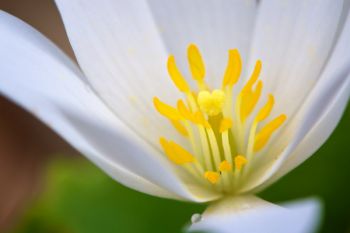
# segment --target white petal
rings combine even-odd
[[[284,113],[290,117],[294,112],[303,102],[311,89],[317,81],[334,42],[336,32],[342,10],[343,0],[311,0],[301,1],[287,0],[283,1],[277,0],[266,0],[261,2],[257,18],[257,23],[251,50],[250,65],[251,68],[257,59],[261,59],[263,64],[261,77],[264,82],[264,92],[274,94],[276,98],[276,103],[271,117]]]
[[[278,206],[253,196],[249,196],[245,197],[232,197],[214,204],[215,205],[209,207],[204,213],[201,220],[190,227],[190,231],[205,231],[219,233],[282,233],[313,233],[319,221],[318,220],[320,216],[320,206],[318,201],[311,199],[289,203],[285,205],[285,207]]]
[[[238,48],[242,56],[244,61],[246,61],[247,55],[251,40],[255,19],[257,5],[255,0],[225,0],[221,1],[181,0],[172,1],[154,0],[149,0],[150,8],[154,16],[155,21],[159,28],[165,44],[169,52],[175,55],[182,70],[189,76],[187,58],[186,54],[188,45],[191,43],[197,44],[202,52],[207,68],[207,78],[209,82],[219,87],[221,83],[227,61],[228,53],[228,49]]]
[[[299,69],[304,70],[306,73],[296,73],[291,71],[279,77],[281,85],[275,87],[278,92],[283,90],[282,94],[276,96],[276,108],[274,112],[287,114],[289,120],[276,137],[272,138],[270,147],[267,147],[264,153],[264,165],[255,170],[253,174],[246,183],[242,191],[250,190],[262,184],[274,174],[291,154],[303,139],[316,124],[320,118],[335,101],[337,92],[342,89],[345,84],[347,73],[347,66],[345,65],[344,52],[341,57],[343,58],[342,63],[337,63],[329,73],[319,74],[323,62],[320,63],[318,58],[310,59],[310,56],[305,53],[299,53],[301,57],[312,60],[314,64],[309,68],[301,63]],[[334,18],[339,18],[341,7],[341,2],[335,1],[324,1],[312,9],[308,9],[314,5],[309,1],[299,1],[296,6],[290,8],[299,11],[299,17],[305,16],[306,17],[308,13],[315,16],[312,25],[321,23],[325,24],[328,29],[328,33],[334,34],[335,30],[331,29],[328,24],[332,21],[335,25]],[[311,37],[307,40],[303,41],[299,41],[300,45],[317,45],[317,47],[322,45],[326,48],[318,48],[319,51],[329,50],[333,36],[326,35],[322,36],[318,33],[326,33],[321,30],[311,31],[303,35],[303,38]],[[283,85],[288,83],[291,79],[295,83],[295,87],[300,86],[298,90],[288,85],[285,86],[291,90],[285,90]],[[280,8],[289,2],[273,1],[267,1],[267,3],[272,3]],[[286,56],[298,56],[290,51],[288,46],[292,46],[294,42],[291,44],[283,44],[291,54],[286,54]],[[314,79],[312,87],[307,85],[310,79]],[[304,18],[306,27],[310,26],[308,21]],[[320,56],[324,62],[327,54]],[[317,73],[314,69],[314,65],[319,67]],[[332,19],[327,18],[329,7],[329,15],[332,15]],[[265,81],[270,83],[270,75]],[[297,19],[292,19],[297,21],[296,25],[301,24]],[[307,76],[303,76],[308,72],[312,72]],[[302,75],[304,80],[299,80]],[[267,88],[272,88],[267,83]],[[318,9],[317,14],[313,10]],[[307,47],[300,51],[306,51]],[[296,96],[291,97],[288,93]],[[322,15],[324,19],[319,19]],[[274,60],[277,58],[272,55]],[[327,13],[327,17],[323,15]],[[322,21],[327,19],[327,22]],[[265,187],[266,183],[262,186]]]
[[[134,135],[130,132],[126,135],[122,135],[115,131],[111,130],[113,126],[101,122],[97,122],[92,119],[80,117],[79,115],[68,112],[65,115],[81,133],[87,142],[101,154],[107,155],[103,159],[107,169],[112,168],[114,164],[127,168],[130,171],[172,192],[178,195],[178,197],[174,196],[171,198],[181,199],[185,199],[198,202],[202,202],[216,199],[221,196],[219,194],[199,185],[191,180],[185,185],[173,173],[172,168],[165,157],[143,140]]]
[[[339,92],[336,98],[334,99],[332,104],[320,118],[310,131],[290,155],[278,170],[269,180],[269,181],[259,188],[260,191],[265,188],[269,185],[273,183],[277,180],[302,163],[317,151],[317,150],[329,137],[337,125],[343,113],[349,98],[350,88],[350,75],[348,82],[344,86]]]
[[[1,11],[0,16],[0,29],[1,33],[0,42],[0,92],[29,111],[51,127],[59,134],[103,169],[120,182],[132,188],[155,195],[169,197],[201,201],[213,198],[205,193],[201,196],[194,196],[175,174],[169,165],[157,151],[139,137],[119,120],[113,114],[96,96],[84,82],[82,77],[78,70],[71,61],[50,42],[39,33],[21,21]]]
[[[319,81],[319,88],[323,82],[324,89],[329,86],[338,79],[342,79],[343,85],[338,88],[330,92],[335,95],[334,99],[327,106],[325,101],[329,101],[331,99],[320,91],[320,96],[325,95],[324,99],[318,100],[321,105],[319,108],[325,107],[324,113],[318,115],[312,111],[308,114],[313,114],[317,116],[314,120],[314,125],[310,131],[305,136],[300,143],[288,157],[279,170],[264,187],[273,182],[297,166],[308,158],[323,144],[333,131],[338,123],[347,104],[350,96],[350,77],[349,73],[340,74],[338,78],[336,77],[334,73],[339,73],[339,70],[348,70],[350,73],[350,48],[349,44],[350,36],[350,14],[349,14],[339,39],[332,55],[325,70],[324,71]],[[301,110],[301,115],[303,110]]]
[[[268,162],[263,166],[259,167],[253,174],[245,184],[241,191],[243,192],[254,189],[256,190],[258,185],[259,190],[269,184],[268,180],[275,174],[292,154],[292,153],[303,140],[307,134],[317,127],[319,122],[326,118],[329,113],[332,112],[334,119],[330,122],[324,122],[331,127],[334,126],[339,119],[346,102],[349,97],[349,89],[350,59],[347,64],[343,65],[339,70],[334,70],[335,74],[328,74],[319,81],[308,97],[303,105],[291,121],[286,127],[280,138],[276,140],[276,144],[279,144],[279,140],[288,142],[289,144],[278,153],[279,148],[273,147],[271,152],[265,155]],[[308,157],[306,153],[300,162]],[[283,173],[282,170],[278,177]],[[326,134],[330,132],[322,132]],[[272,150],[276,148],[276,152]],[[297,165],[298,163],[293,164]]]
[[[124,122],[136,132],[155,146],[159,145],[158,141],[160,133],[173,138],[177,136],[171,128],[168,122],[159,116],[154,109],[152,101],[153,97],[157,96],[166,101],[173,101],[180,96],[167,74],[166,65],[168,55],[159,34],[146,0],[127,1],[117,0],[104,0],[94,1],[76,0],[72,1],[58,0],[56,2],[63,20],[71,44],[81,68],[97,93],[118,116]],[[177,140],[183,140],[179,136]]]

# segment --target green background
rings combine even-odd
[[[203,211],[206,206],[162,199],[153,197],[131,190],[120,185],[108,177],[92,164],[82,159],[62,159],[53,162],[48,170],[45,188],[43,193],[25,214],[14,233],[106,233],[161,232],[165,233],[182,232],[183,227],[187,224],[192,214]],[[331,137],[320,149],[317,153],[303,164],[259,195],[269,201],[280,202],[310,196],[316,196],[322,199],[326,208],[320,232],[325,233],[350,233],[350,139],[350,108],[348,107],[341,122]]]

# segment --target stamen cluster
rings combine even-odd
[[[198,90],[193,91],[177,67],[174,56],[169,57],[167,66],[169,74],[176,87],[184,94],[185,100],[179,99],[175,108],[154,97],[153,101],[156,109],[160,114],[167,118],[174,127],[180,134],[188,139],[192,150],[188,151],[175,142],[161,137],[160,143],[168,159],[176,165],[180,165],[196,179],[206,185],[211,185],[219,191],[228,192],[234,192],[239,186],[244,177],[248,174],[256,154],[266,146],[273,133],[281,126],[286,119],[286,115],[282,114],[260,127],[259,126],[270,114],[274,104],[274,95],[269,94],[265,105],[254,114],[252,114],[261,96],[263,85],[262,81],[258,80],[262,66],[261,61],[257,61],[253,72],[250,78],[236,96],[234,103],[233,88],[238,81],[242,70],[242,62],[238,50],[229,50],[229,57],[221,89],[210,89],[205,80],[205,66],[201,55],[196,45],[192,44],[188,48],[188,60],[193,79],[197,82]],[[252,115],[254,115],[252,121],[246,121]]]

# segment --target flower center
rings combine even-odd
[[[224,91],[220,90],[214,90],[211,94],[209,91],[203,90],[198,93],[197,100],[200,110],[205,113],[209,116],[214,116],[220,114],[225,101],[225,95]]]
[[[177,67],[174,56],[169,57],[167,65],[169,74],[176,87],[185,95],[184,100],[179,99],[175,108],[154,97],[153,101],[156,109],[160,114],[167,118],[177,131],[188,140],[192,148],[188,150],[173,141],[161,137],[160,142],[165,154],[171,162],[183,169],[204,185],[212,186],[218,191],[231,193],[238,189],[246,177],[254,168],[254,161],[259,157],[263,156],[261,152],[267,145],[271,137],[287,118],[283,113],[266,123],[262,124],[269,116],[274,104],[274,98],[272,94],[268,95],[266,101],[260,109],[256,107],[260,99],[263,85],[261,80],[258,80],[262,66],[261,61],[257,60],[253,73],[240,91],[234,96],[233,88],[239,80],[242,68],[242,62],[238,50],[229,50],[229,57],[221,88],[212,90],[205,81],[205,66],[198,48],[192,44],[188,47],[188,60],[193,79],[197,82],[198,90],[193,91]]]

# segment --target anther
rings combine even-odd
[[[221,172],[225,172],[233,170],[232,169],[232,167],[230,163],[226,160],[224,160],[224,161],[220,163],[219,167],[219,171]]]
[[[237,155],[234,159],[235,164],[235,168],[239,171],[241,170],[244,165],[248,162],[246,158],[245,157],[241,155]]]
[[[218,182],[220,175],[218,172],[208,171],[204,173],[204,176],[210,183],[215,184]]]

